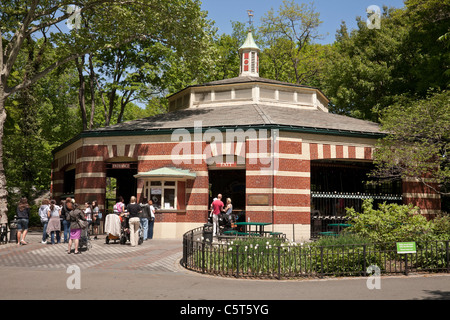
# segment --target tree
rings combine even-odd
[[[338,31],[331,55],[326,67],[324,84],[322,88],[324,92],[330,99],[330,111],[372,121],[379,122],[380,113],[389,106],[401,100],[404,95],[413,96],[420,99],[426,97],[431,87],[438,91],[446,89],[449,83],[449,75],[450,53],[446,47],[446,42],[437,40],[448,30],[449,5],[436,0],[428,1],[413,0],[405,2],[406,7],[401,9],[383,7],[380,29],[368,29],[365,19],[357,18],[358,28],[349,33],[344,23]]]
[[[290,82],[298,84],[310,84],[320,71],[320,65],[319,60],[321,47],[312,43],[322,36],[317,33],[318,26],[322,23],[319,19],[319,13],[316,12],[312,4],[308,5],[304,4],[299,5],[292,1],[284,0],[277,13],[272,9],[261,19],[262,23],[259,32],[263,41],[263,50],[261,55],[261,59],[268,70],[263,72],[269,77],[277,80]]]
[[[30,0],[26,1],[6,0],[0,3],[0,19],[2,23],[0,30],[0,194],[0,211],[7,212],[7,194],[3,155],[3,142],[4,126],[7,116],[6,101],[50,74],[54,70],[86,54],[108,48],[115,48],[138,39],[154,40],[176,49],[181,52],[197,55],[205,38],[204,27],[207,23],[204,18],[205,14],[200,11],[200,3],[196,0],[142,0],[138,1],[102,0],[90,0],[78,2],[79,10],[69,11],[68,6],[73,2],[68,0],[58,1]],[[39,44],[38,50],[41,54],[33,58],[32,63],[37,67],[32,75],[18,72],[21,62],[18,58],[29,42],[39,38],[43,39]],[[64,22],[75,16],[75,24],[78,19],[89,21],[90,28],[75,28],[68,32],[55,32],[64,28]],[[48,48],[54,50],[49,53]]]
[[[403,98],[403,101],[395,104],[386,109],[381,120],[382,130],[387,132],[387,136],[380,140],[374,153],[374,161],[376,168],[372,175],[384,180],[414,178],[435,191],[443,195],[449,195],[450,175],[450,91],[435,93],[424,99]]]

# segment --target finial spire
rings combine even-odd
[[[256,44],[253,38],[252,31],[252,26],[253,10],[247,10],[249,18],[249,28],[247,37],[243,45],[239,48],[240,60],[240,76],[248,76],[259,77],[259,54],[260,50]]]
[[[249,19],[249,30],[251,30],[253,25],[253,19],[254,15],[253,12],[255,11],[251,10],[247,10],[247,12]]]

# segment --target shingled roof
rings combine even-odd
[[[328,132],[331,134],[351,134],[376,135],[382,134],[378,124],[371,122],[340,115],[325,112],[317,110],[308,110],[295,108],[271,106],[262,104],[252,104],[250,105],[236,105],[217,107],[189,108],[168,113],[122,123],[101,128],[86,132],[104,133],[103,134],[124,132],[143,132],[165,130],[172,130],[182,128],[190,129],[194,127],[195,122],[201,122],[202,128],[219,127],[259,127],[263,126],[276,127],[293,130],[295,129],[322,132]]]

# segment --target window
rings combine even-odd
[[[176,197],[176,193],[177,189],[176,185],[176,181],[171,181],[159,180],[157,181],[150,181],[150,183],[146,182],[145,185],[144,195],[150,200],[152,200],[155,208],[162,209],[177,209],[176,204],[177,204]]]

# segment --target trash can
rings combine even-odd
[[[209,223],[204,224],[203,231],[203,238],[205,241],[209,241],[211,244],[213,240],[213,224],[208,222]]]
[[[14,218],[10,223],[9,230],[10,228],[10,236],[9,240],[10,244],[12,242],[17,243],[17,218],[15,215]]]

